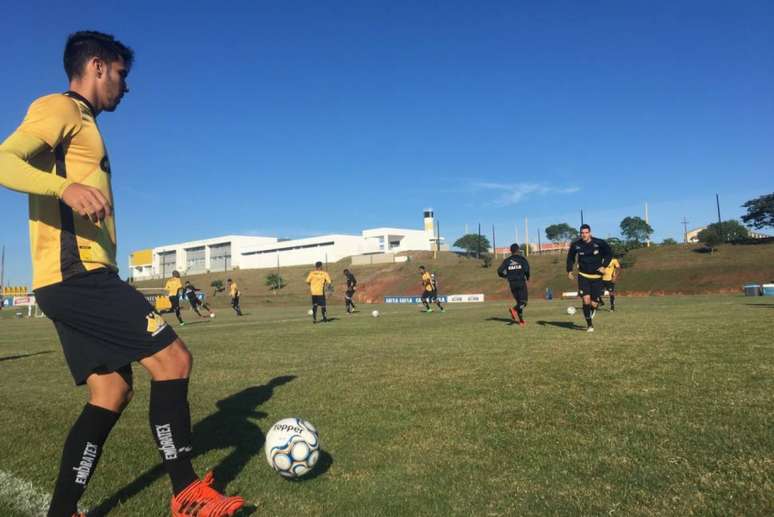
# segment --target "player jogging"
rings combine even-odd
[[[596,312],[598,300],[602,293],[602,274],[612,258],[612,252],[606,241],[592,237],[589,224],[583,224],[580,229],[581,237],[571,244],[567,255],[566,266],[569,280],[574,280],[573,272],[576,256],[578,265],[578,292],[583,300],[583,312],[586,320],[588,333],[594,331],[592,320]]]
[[[344,269],[343,273],[344,273],[346,280],[345,305],[348,314],[352,314],[355,309],[355,305],[353,302],[353,297],[356,290],[357,282],[355,277],[348,269]]]
[[[306,283],[310,286],[310,292],[312,300],[312,311],[313,323],[317,323],[317,314],[318,306],[321,310],[323,322],[328,322],[325,292],[326,287],[332,283],[328,273],[322,270],[322,262],[319,261],[315,263],[315,270],[310,271],[306,279]]]
[[[183,289],[183,293],[187,298],[192,309],[199,317],[203,318],[212,317],[214,313],[207,304],[199,299],[196,294],[198,290],[192,285],[190,281],[186,281]],[[199,312],[198,307],[201,307],[207,310],[209,316],[204,316]]]
[[[78,517],[77,504],[96,468],[109,434],[132,397],[132,362],[139,362],[151,375],[149,419],[151,431],[172,486],[171,512],[174,517],[195,514],[211,517],[230,516],[245,503],[241,497],[226,497],[211,488],[211,475],[200,481],[191,465],[192,443],[188,388],[192,357],[185,344],[139,292],[117,276],[116,241],[110,162],[95,118],[102,112],[113,112],[128,91],[126,79],[133,61],[133,51],[106,33],[80,32],[69,35],[64,52],[64,65],[69,81],[69,91],[40,97],[31,104],[21,125],[0,146],[0,185],[29,194],[30,233],[33,265],[33,287],[38,304],[56,327],[68,366],[77,385],[87,384],[90,398],[66,436],[48,517]],[[41,421],[39,428],[52,424]],[[36,432],[27,437],[36,441]]]
[[[237,283],[228,278],[227,283],[231,300],[231,304],[237,315],[238,316],[242,316],[240,304],[240,292]]]
[[[516,302],[514,306],[509,309],[512,321],[512,323],[516,323],[518,317],[518,324],[523,328],[526,324],[523,315],[523,310],[528,302],[528,290],[527,285],[530,275],[530,268],[527,259],[519,254],[519,245],[514,243],[510,246],[511,256],[504,260],[497,270],[497,273],[500,277],[508,280],[511,292]]]
[[[419,266],[419,269],[423,290],[420,298],[425,307],[425,312],[428,313],[433,312],[430,306],[431,301],[437,305],[441,312],[445,312],[445,310],[438,299],[437,290],[437,282],[434,273],[427,272],[424,266]]]
[[[172,272],[172,276],[165,284],[164,288],[167,292],[168,299],[171,305],[171,309],[161,312],[174,312],[181,326],[185,325],[185,324],[181,316],[179,301],[179,297],[183,286],[180,277],[180,273],[176,270]]]
[[[608,291],[610,302],[610,310],[615,312],[615,304],[616,282],[620,274],[621,265],[617,258],[612,258],[612,259],[606,268],[602,276],[603,288]]]

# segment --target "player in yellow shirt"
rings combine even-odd
[[[621,265],[617,258],[613,258],[605,269],[602,278],[603,286],[608,292],[610,300],[610,310],[615,312],[615,285],[620,273]],[[601,298],[600,296],[600,303],[603,304]]]
[[[228,288],[231,299],[231,304],[237,315],[238,316],[242,316],[240,304],[240,292],[237,283],[228,278],[227,283]]]
[[[151,375],[149,418],[153,436],[173,489],[171,508],[173,517],[197,513],[211,517],[230,516],[245,503],[241,497],[225,497],[212,489],[210,479],[200,480],[192,468],[192,435],[187,391],[192,359],[186,345],[155,311],[142,294],[117,276],[116,244],[110,162],[96,119],[101,112],[113,112],[128,91],[126,80],[135,56],[132,50],[108,34],[84,30],[70,35],[65,46],[64,65],[69,83],[69,91],[45,96],[32,102],[21,125],[0,146],[0,185],[29,195],[29,222],[33,271],[33,287],[38,304],[54,324],[75,384],[88,386],[89,399],[65,440],[48,517],[81,517],[76,506],[98,464],[106,439],[132,396],[132,362],[139,362]]]
[[[181,326],[185,324],[181,316],[179,300],[181,288],[183,288],[179,272],[176,270],[172,272],[172,276],[165,284],[164,288],[167,292],[168,298],[172,308],[164,312],[174,312]]]
[[[421,275],[422,289],[421,300],[425,307],[425,312],[429,313],[433,311],[430,305],[431,302],[437,305],[441,312],[445,312],[445,310],[438,299],[436,278],[434,273],[431,273],[426,270],[424,266],[419,266],[419,271]]]
[[[315,263],[315,270],[310,272],[306,278],[306,282],[310,287],[310,292],[312,300],[312,309],[313,323],[317,323],[317,312],[319,306],[321,308],[322,318],[322,322],[328,322],[325,292],[328,285],[332,284],[331,278],[327,272],[322,270],[322,262],[319,261]]]

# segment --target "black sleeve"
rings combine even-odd
[[[604,240],[600,240],[600,246],[602,257],[602,266],[607,267],[611,261],[613,257],[612,256],[612,252],[611,248],[608,243]]]
[[[576,255],[576,250],[573,242],[568,251],[566,263],[566,272],[572,272],[574,266]]]
[[[523,270],[526,280],[530,280],[530,266],[528,260],[525,258],[523,258]]]
[[[498,276],[502,278],[506,278],[508,276],[505,272],[506,268],[507,268],[507,264],[510,259],[505,259],[499,267],[498,266],[497,272]]]
[[[352,287],[355,287],[357,285],[357,281],[355,277],[353,275],[351,278]]]

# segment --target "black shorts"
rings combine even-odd
[[[429,291],[424,289],[421,295],[421,299],[424,301],[429,299],[431,301],[435,301],[437,298],[437,291],[435,290]]]
[[[351,299],[353,296],[355,292],[355,289],[349,289],[345,292],[345,296],[347,299]]]
[[[312,295],[312,304],[324,307],[326,306],[326,299],[324,295]]]
[[[196,296],[188,296],[187,298],[189,302],[189,304],[193,307],[197,307],[203,304],[202,303]]]
[[[513,296],[516,302],[526,305],[528,300],[528,290],[526,284],[521,283],[519,284],[510,284],[510,289]]]
[[[140,292],[119,278],[117,274],[107,269],[100,269],[72,277],[62,282],[35,290],[36,300],[42,310],[53,322],[57,330],[66,360],[76,384],[83,385],[90,374],[119,372],[131,386],[131,363],[152,355],[170,345],[178,336],[154,309]]]
[[[603,281],[603,288],[607,290],[609,294],[615,294],[615,282],[611,281]]]
[[[596,300],[599,299],[603,292],[603,281],[600,279],[593,279],[578,275],[578,292],[580,296],[590,295],[592,300]]]
[[[179,297],[177,296],[169,296],[168,298],[170,303],[173,310],[175,310],[179,308]]]

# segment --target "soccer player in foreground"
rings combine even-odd
[[[420,265],[419,268],[423,290],[421,296],[421,300],[425,307],[425,312],[429,313],[433,311],[430,305],[431,302],[437,305],[441,312],[445,312],[445,310],[438,299],[437,288],[437,283],[434,275],[426,271],[425,267]]]
[[[306,278],[306,282],[310,287],[310,292],[312,300],[312,311],[313,323],[317,323],[317,314],[318,306],[321,310],[323,322],[328,322],[325,292],[326,286],[331,284],[331,278],[327,272],[322,270],[322,262],[319,261],[315,263],[315,270],[311,271]]]
[[[523,310],[528,302],[528,290],[527,285],[530,275],[530,268],[527,259],[519,254],[519,245],[515,243],[510,246],[511,256],[504,260],[497,270],[499,276],[508,280],[511,292],[516,302],[517,303],[509,310],[513,324],[518,320],[519,325],[523,328],[526,324],[523,314]]]
[[[602,277],[603,289],[607,289],[610,301],[610,310],[615,312],[615,296],[616,282],[620,274],[621,265],[617,258],[612,258],[605,270]]]
[[[187,385],[193,359],[185,344],[148,303],[144,296],[118,277],[115,257],[116,241],[110,163],[95,119],[102,111],[113,112],[128,91],[126,79],[133,61],[133,51],[106,33],[78,32],[67,38],[63,61],[69,81],[69,91],[41,97],[33,102],[19,128],[0,145],[0,185],[29,194],[30,232],[33,266],[33,287],[38,303],[56,327],[68,366],[76,384],[88,386],[89,398],[66,438],[53,496],[48,512],[49,517],[71,517],[77,515],[77,504],[95,470],[109,434],[132,397],[132,362],[138,361],[151,375],[149,420],[151,431],[172,484],[172,516],[195,515],[206,517],[230,516],[245,503],[241,497],[226,497],[211,488],[211,475],[202,482],[191,467],[192,439]]]
[[[578,292],[583,300],[583,311],[589,333],[594,331],[592,320],[596,312],[597,304],[602,292],[602,275],[612,258],[612,251],[606,241],[592,237],[589,224],[583,224],[580,229],[580,238],[571,244],[568,253],[566,263],[566,269],[570,280],[574,279],[573,273],[576,257],[578,265]]]
[[[345,304],[346,310],[348,314],[352,314],[355,309],[355,305],[353,302],[353,297],[356,289],[357,281],[355,277],[347,268],[343,272],[345,276],[347,286],[345,294]]]
[[[227,283],[231,300],[231,304],[237,315],[238,316],[242,316],[240,304],[240,292],[237,283],[228,278]]]
[[[180,274],[176,269],[172,273],[172,277],[166,282],[164,288],[167,292],[168,299],[171,305],[171,309],[168,310],[174,312],[181,326],[185,324],[181,316],[179,301],[180,292],[183,286],[180,278]]]
[[[196,294],[198,290],[192,285],[190,281],[186,281],[183,290],[184,294],[188,300],[191,308],[200,318],[204,318],[213,317],[214,313],[207,304],[199,299]],[[199,312],[198,307],[201,307],[208,311],[208,316],[204,316]]]

